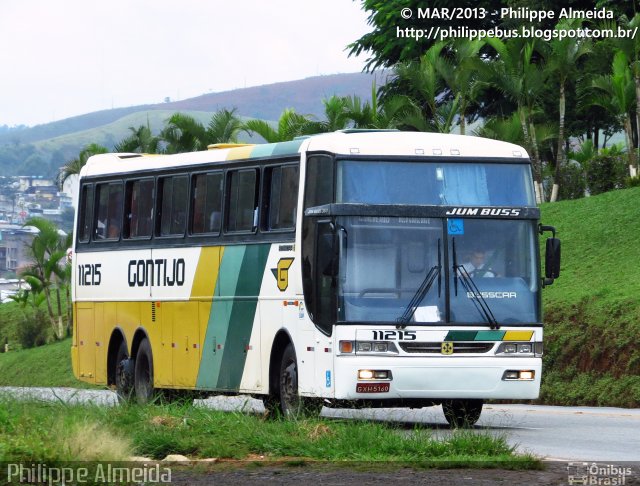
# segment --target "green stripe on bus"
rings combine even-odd
[[[280,155],[297,154],[300,146],[304,140],[300,140],[296,140],[284,142],[277,143],[271,155]]]
[[[247,245],[240,269],[229,321],[229,325],[224,347],[222,359],[216,388],[222,390],[239,390],[247,355],[246,349],[249,344],[254,323],[260,290],[270,246],[271,245]]]
[[[202,389],[215,389],[218,382],[233,304],[233,298],[246,248],[246,246],[240,245],[225,247],[216,285],[205,337],[196,387]]]
[[[266,157],[271,156],[275,148],[275,144],[261,144],[255,146],[251,152],[250,158],[255,158]]]
[[[496,330],[492,331],[478,331],[474,341],[501,341],[505,335],[506,331],[499,331]]]
[[[485,331],[449,331],[445,338],[445,341],[502,341],[507,331],[490,330]]]
[[[449,331],[444,341],[473,341],[478,331]]]

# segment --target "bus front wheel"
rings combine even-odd
[[[143,404],[149,403],[153,400],[155,392],[153,374],[153,362],[150,342],[146,338],[141,341],[135,360],[135,393],[138,403]]]
[[[301,397],[298,392],[298,371],[296,353],[293,344],[289,343],[284,350],[280,364],[276,385],[275,396],[267,398],[265,403],[266,408],[273,414],[278,414],[286,418],[295,418],[306,414],[313,415],[318,415],[322,406],[321,402],[311,398]]]
[[[457,428],[474,426],[473,425],[478,421],[482,411],[483,404],[483,400],[478,399],[459,400],[447,400],[442,403],[443,412],[448,423],[453,427]]]

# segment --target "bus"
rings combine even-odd
[[[264,399],[266,407],[285,416],[322,406],[424,407],[441,404],[447,421],[455,426],[477,422],[486,399],[536,399],[539,394],[543,348],[541,289],[560,275],[560,243],[553,227],[540,225],[528,154],[522,147],[499,141],[460,135],[391,131],[342,130],[273,144],[215,145],[204,151],[171,155],[107,154],[92,156],[81,171],[73,253],[73,341],[71,350],[74,376],[86,382],[114,387],[120,397],[147,402],[159,391],[249,395]],[[538,235],[546,231],[554,233],[546,240],[545,272],[542,276]]]

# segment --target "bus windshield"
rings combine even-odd
[[[492,324],[478,304],[486,304],[499,324],[539,322],[538,302],[539,294],[535,253],[536,249],[535,228],[532,221],[385,217],[342,216],[336,220],[341,231],[340,260],[338,280],[338,320],[344,322],[370,322],[428,324],[447,322],[465,324]]]
[[[459,162],[431,162],[339,160],[337,164],[336,189],[336,202],[381,204],[458,205],[471,205],[535,207],[535,199],[532,190],[531,170],[528,164],[515,163]]]

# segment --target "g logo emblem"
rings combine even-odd
[[[277,268],[270,269],[272,272],[277,282],[278,289],[283,292],[288,288],[288,271],[292,264],[294,260],[293,258],[283,258],[278,261]]]
[[[441,345],[441,353],[445,355],[449,355],[453,354],[454,349],[454,345],[453,342],[443,342]]]

